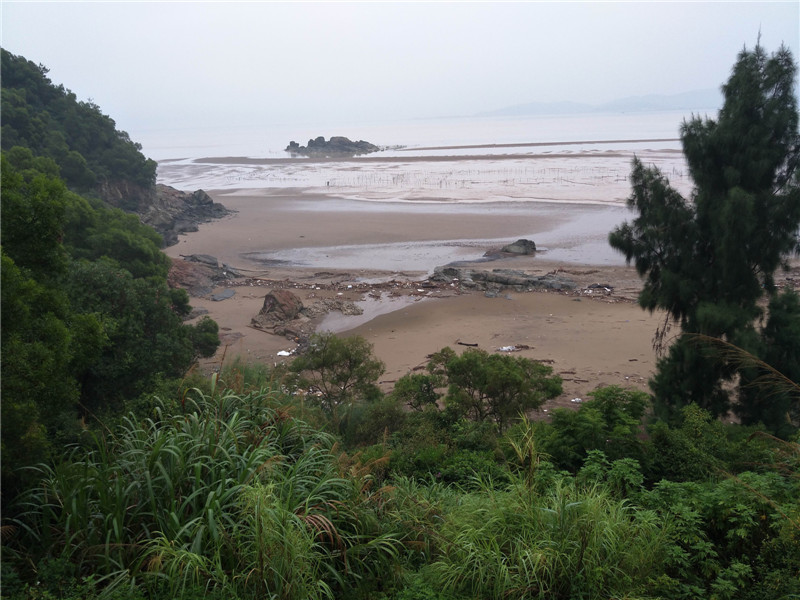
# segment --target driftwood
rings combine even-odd
[[[477,343],[466,343],[459,341],[455,342],[459,345],[471,347],[477,347],[480,345]]]

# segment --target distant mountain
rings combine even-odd
[[[510,116],[578,114],[601,112],[631,112],[681,110],[698,111],[706,109],[717,110],[722,104],[722,95],[719,90],[711,89],[704,89],[670,95],[660,95],[656,94],[627,97],[600,104],[594,104],[570,102],[535,102],[511,106],[489,111],[478,113],[474,116]]]
[[[704,90],[698,90],[671,95],[661,95],[653,94],[649,95],[628,97],[612,101],[598,106],[598,110],[605,111],[640,111],[663,110],[699,110],[708,109],[717,110],[722,106],[723,98],[721,91],[716,89],[708,89]]]

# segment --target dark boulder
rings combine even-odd
[[[505,246],[501,250],[501,252],[524,255],[536,254],[536,246],[533,241],[525,239],[520,239],[513,243]]]
[[[298,317],[303,308],[302,300],[289,290],[272,290],[265,297],[263,305],[259,313],[251,320],[251,326],[261,329],[272,329],[279,325],[284,324]]]

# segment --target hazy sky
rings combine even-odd
[[[799,57],[800,2],[564,2],[494,3],[420,2],[384,3],[292,2],[206,3],[194,2],[17,2],[2,0],[2,47],[50,68],[50,78],[75,92],[80,100],[92,99],[128,133],[151,129],[255,121],[274,124],[362,122],[470,114],[535,101],[599,102],[632,95],[667,94],[718,87],[727,77],[741,47],[753,47],[761,30],[762,45],[771,52],[783,42]]]

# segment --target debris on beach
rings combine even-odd
[[[503,346],[497,349],[498,352],[518,352],[524,350],[530,349],[530,346],[523,344],[519,344],[517,345],[513,345]]]

